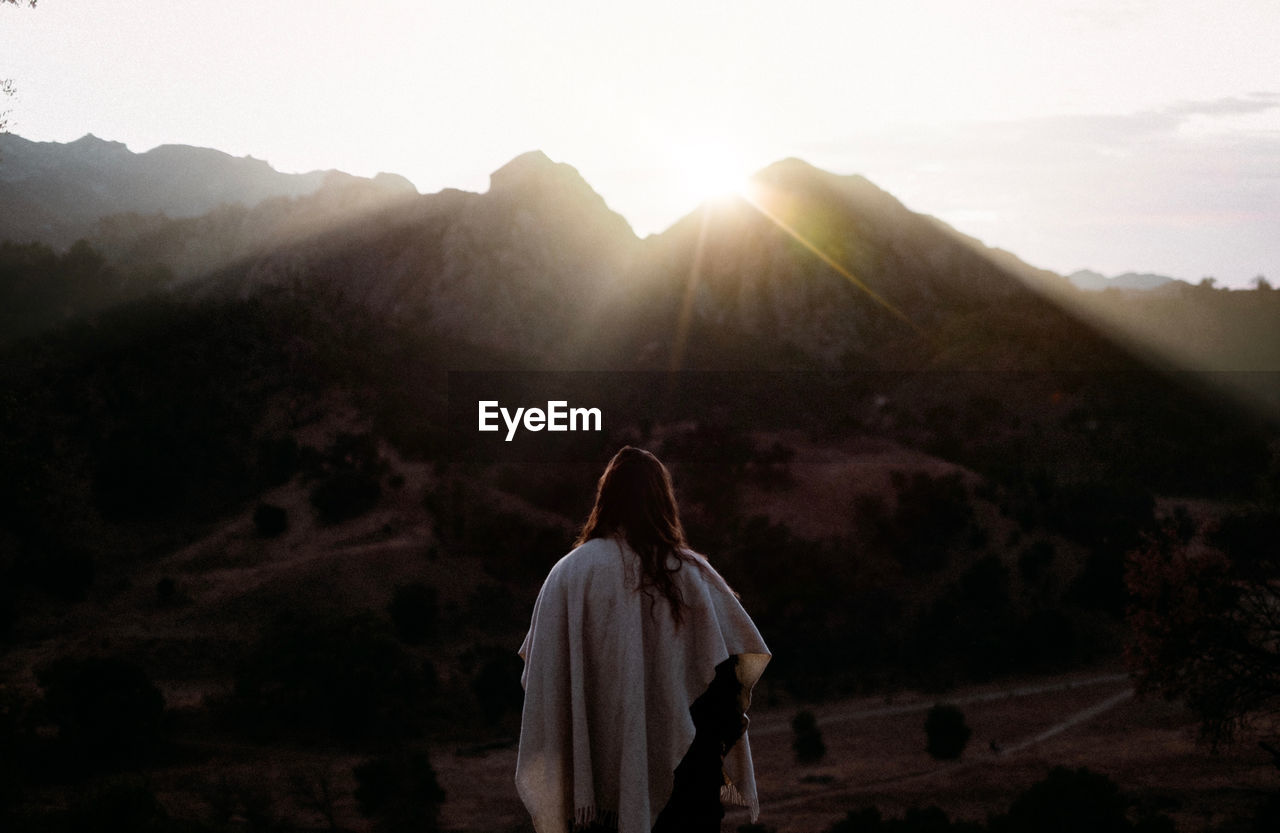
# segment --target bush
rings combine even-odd
[[[83,601],[94,581],[96,569],[93,557],[80,546],[63,544],[55,541],[23,553],[19,556],[14,571],[17,582],[31,585],[59,600],[71,602]]]
[[[112,657],[77,659],[64,657],[37,671],[37,679],[43,691],[46,710],[59,729],[59,739],[67,753],[83,757],[90,767],[135,762],[144,757],[159,736],[165,706],[163,696],[141,668],[129,661]]]
[[[236,675],[233,705],[244,729],[259,735],[285,734],[313,740],[334,739],[347,743],[388,741],[414,735],[421,728],[424,687],[421,664],[400,645],[386,625],[367,615],[340,617],[314,613],[285,613],[271,623],[241,663]]]
[[[509,714],[519,715],[522,709],[524,693],[521,681],[523,663],[514,652],[507,651],[494,654],[481,665],[471,684],[471,688],[486,724],[491,727],[498,726],[504,717]]]
[[[402,752],[395,755],[373,759],[356,766],[353,771],[357,785],[354,794],[361,814],[374,820],[374,830],[394,832],[412,830],[427,833],[438,830],[438,814],[445,797],[425,752]]]
[[[935,806],[922,808],[909,808],[901,819],[884,819],[877,808],[873,807],[848,812],[845,818],[828,828],[827,833],[983,833],[985,827],[978,823],[958,820],[952,821],[943,810]]]
[[[1250,833],[1271,833],[1280,828],[1280,795],[1272,795],[1261,804],[1256,812]]]
[[[961,476],[955,473],[934,478],[923,472],[907,473],[895,470],[892,475],[892,484],[897,493],[896,505],[891,512],[881,498],[868,496],[859,499],[855,507],[858,525],[868,531],[873,546],[897,560],[905,570],[914,573],[936,573],[948,565],[954,551],[972,545],[981,535],[968,491]]]
[[[157,580],[155,587],[157,605],[161,607],[170,607],[176,604],[178,600],[178,586],[176,580],[171,576],[166,575]]]
[[[1052,830],[1074,831],[1078,830],[1093,833],[1126,833],[1133,829],[1126,816],[1127,802],[1121,794],[1118,785],[1106,776],[1083,768],[1072,770],[1058,766],[1050,772],[1047,778],[1031,786],[1012,803],[1007,818],[1007,833],[1040,833]]]
[[[332,525],[363,515],[374,507],[381,496],[381,489],[377,475],[354,471],[339,471],[319,483],[311,492],[310,502],[317,511],[322,523]]]
[[[807,710],[801,710],[793,718],[791,724],[793,732],[792,747],[798,763],[806,764],[815,763],[821,760],[826,755],[826,748],[813,713]]]
[[[438,594],[436,589],[420,582],[398,586],[388,607],[388,613],[399,639],[408,645],[419,645],[430,640],[434,636],[438,621]]]
[[[160,832],[173,827],[167,814],[150,785],[137,777],[109,780],[75,800],[66,813],[66,828],[80,833],[115,833],[119,831]]]
[[[261,537],[277,537],[287,530],[288,524],[288,514],[284,508],[264,502],[259,504],[254,510],[253,521],[257,534]]]
[[[289,435],[263,439],[259,444],[257,461],[260,474],[265,485],[274,486],[286,482],[298,471],[302,464],[302,453],[296,439]]]
[[[938,704],[931,708],[927,714],[924,726],[927,738],[927,753],[936,760],[955,760],[961,756],[971,736],[971,730],[965,721],[963,714],[959,708],[948,704]]]
[[[0,590],[0,642],[4,642],[9,638],[18,618],[16,602],[12,596],[12,590],[7,587]]]

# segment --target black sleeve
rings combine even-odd
[[[697,732],[690,748],[675,771],[672,795],[657,820],[652,833],[718,833],[724,811],[720,801],[720,789],[725,783],[722,766],[724,756],[745,731],[746,721],[742,709],[742,691],[737,676],[737,656],[732,656],[717,666],[715,677],[707,689],[689,708]]]

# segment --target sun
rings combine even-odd
[[[672,149],[672,166],[685,200],[693,204],[720,201],[743,196],[746,192],[751,171],[750,166],[740,148],[727,142],[706,140],[693,140]]]

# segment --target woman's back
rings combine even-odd
[[[526,696],[516,783],[540,833],[566,829],[569,819],[578,824],[616,821],[620,833],[648,833],[670,797],[678,767],[691,748],[696,729],[690,709],[710,688],[718,667],[736,656],[734,671],[742,692],[749,693],[768,660],[768,649],[730,588],[702,557],[689,552],[668,558],[669,576],[682,601],[678,618],[666,599],[644,586],[640,557],[622,538],[592,538],[561,559],[551,571],[539,595],[528,636],[520,652],[526,663],[523,680]],[[729,782],[721,797],[754,808],[756,804],[748,741],[744,735],[730,750],[723,767]],[[744,701],[735,713],[740,719]]]

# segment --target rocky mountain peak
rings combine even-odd
[[[594,193],[590,186],[574,167],[566,163],[552,161],[542,150],[534,150],[519,155],[495,171],[490,176],[490,193],[524,194],[551,189]]]

